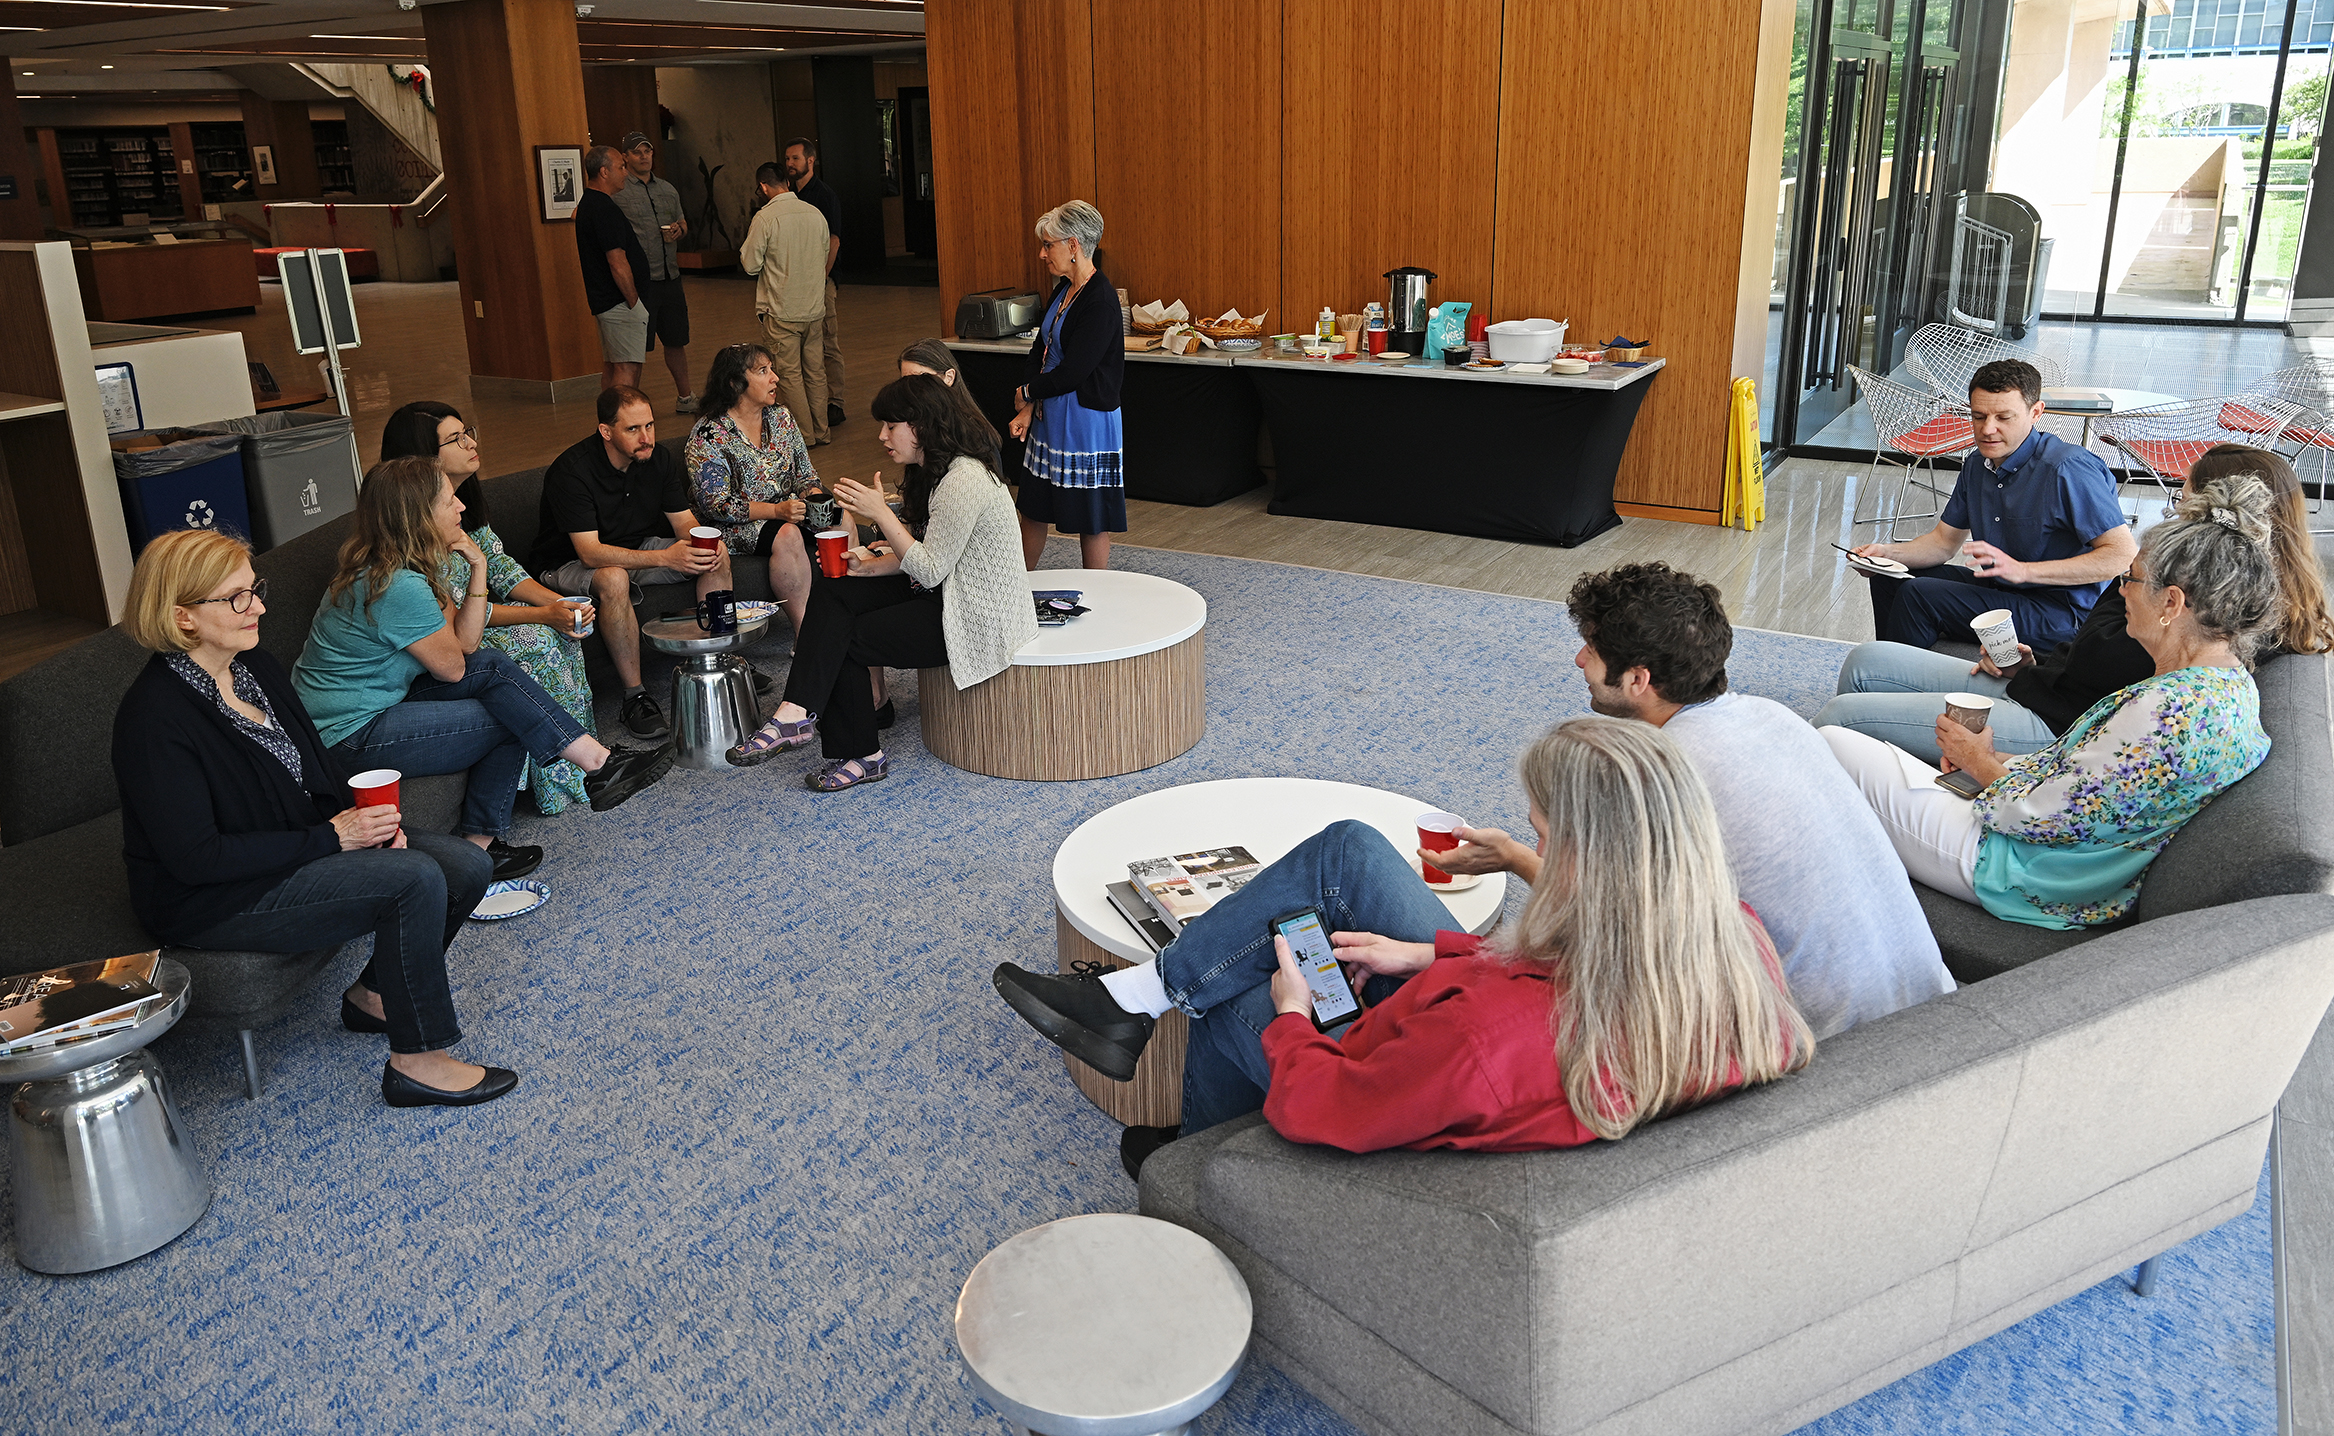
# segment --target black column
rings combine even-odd
[[[836,191],[842,208],[841,246],[835,275],[882,270],[886,264],[883,213],[882,145],[871,56],[814,57],[811,61],[819,147],[818,174]]]

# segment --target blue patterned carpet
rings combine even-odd
[[[675,775],[617,812],[529,822],[520,837],[546,845],[554,903],[528,918],[472,927],[452,955],[466,1056],[519,1069],[519,1091],[476,1112],[389,1111],[376,1095],[384,1043],[340,1030],[331,998],[360,962],[351,951],[304,1010],[261,1036],[271,1090],[247,1103],[232,1039],[173,1032],[157,1045],[216,1184],[211,1212],[172,1247],[109,1273],[49,1280],[0,1263],[0,1432],[999,1431],[961,1377],[948,1324],[956,1290],[981,1255],[1016,1231],[1073,1213],[1133,1209],[1110,1122],[1075,1094],[1056,1053],[1009,1016],[986,977],[998,960],[1052,966],[1049,857],[1067,831],[1099,808],[1166,785],[1246,775],[1313,775],[1395,788],[1514,832],[1526,827],[1512,762],[1549,720],[1586,709],[1561,606],[1259,563],[1121,548],[1117,564],[1185,581],[1209,598],[1209,732],[1198,748],[1161,768],[1102,782],[1027,785],[967,775],[923,753],[907,674],[889,782],[843,796],[809,794],[795,754],[753,772]],[[2170,1255],[2153,1300],[2111,1282],[1823,1420],[1820,1433],[2265,1431],[2269,1425],[2266,1205]],[[1843,644],[1748,631],[1737,638],[1734,684],[1811,714],[1829,691]],[[1346,1424],[1271,1369],[1254,1363],[1201,1431],[1341,1434]],[[782,672],[783,645],[754,655]]]

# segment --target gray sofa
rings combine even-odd
[[[122,696],[149,658],[117,625],[0,684],[0,891],[9,894],[10,921],[0,925],[0,976],[156,946],[130,911],[117,795],[110,759],[112,721]],[[338,949],[327,948],[296,954],[230,953],[171,948],[194,976],[187,1021],[241,1033],[253,1097],[261,1084],[251,1036],[300,1000]],[[261,626],[261,645],[288,668],[297,660],[353,519],[345,517],[254,558],[255,573],[269,583],[268,613]],[[531,469],[488,480],[485,491],[497,531],[513,554],[527,555],[537,531],[542,469]],[[458,816],[466,785],[462,774],[407,778],[400,793],[410,826],[447,832]],[[688,608],[695,598],[692,585],[649,587],[646,617]],[[763,597],[769,592],[762,563],[739,565],[740,596]],[[597,637],[585,641],[596,685],[614,677]]]
[[[1785,1432],[2244,1212],[2255,1196],[2273,1113],[2334,999],[2334,755],[2325,657],[2283,657],[2259,674],[2272,757],[2195,819],[2154,863],[2133,918],[2113,929],[2059,935],[2004,922],[1931,892],[1921,896],[1962,989],[1831,1039],[1804,1073],[1588,1149],[1530,1154],[1383,1153],[1360,1157],[1285,1142],[1254,1116],[1170,1144],[1144,1166],[1141,1210],[1199,1231],[1224,1248],[1250,1282],[1260,1351],[1367,1431],[1386,1433]]]

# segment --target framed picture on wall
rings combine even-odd
[[[251,147],[257,184],[272,186],[277,184],[278,180],[272,147],[263,145]]]
[[[570,221],[579,204],[582,190],[582,148],[573,146],[555,147],[537,146],[535,150],[538,168],[542,208],[541,218],[545,222]]]

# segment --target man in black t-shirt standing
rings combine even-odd
[[[618,150],[605,145],[592,147],[584,156],[585,190],[573,218],[587,300],[598,326],[604,354],[603,389],[638,386],[651,317],[641,295],[651,270],[631,222],[613,197],[630,179]]]
[[[783,154],[787,181],[797,196],[821,212],[827,223],[829,237],[826,267],[823,326],[823,365],[827,383],[829,427],[843,422],[847,415],[842,400],[844,367],[837,325],[837,292],[832,273],[840,251],[841,208],[838,194],[817,174],[818,148],[814,140],[802,136],[788,141]]]
[[[643,585],[695,581],[698,596],[734,587],[725,547],[695,548],[686,541],[696,522],[680,456],[657,445],[651,401],[635,387],[611,387],[599,396],[597,432],[560,453],[544,472],[537,540],[528,565],[555,594],[593,597],[601,634],[624,688],[621,718],[633,735],[652,740],[668,732],[662,710],[642,685],[636,605]]]

